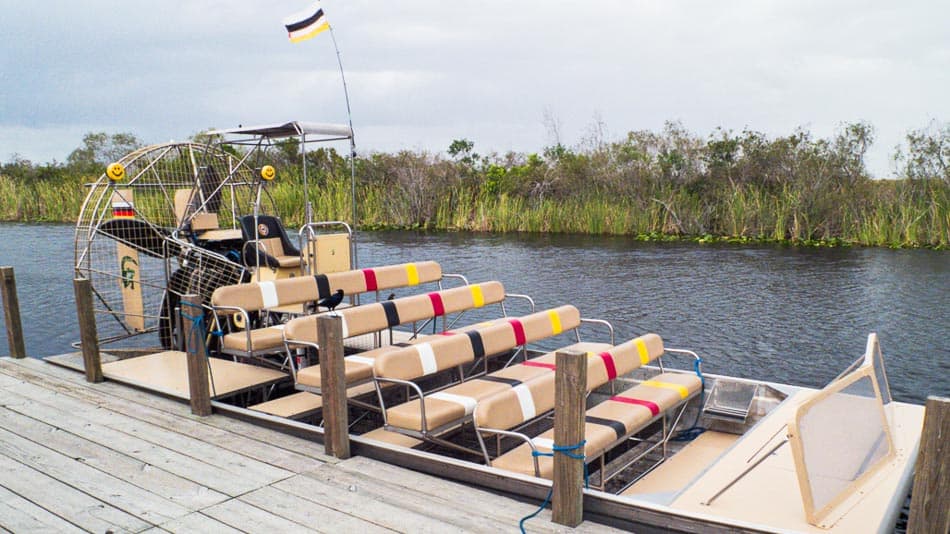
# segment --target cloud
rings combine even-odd
[[[678,119],[689,129],[703,136],[718,127],[739,130],[745,127],[782,136],[799,126],[811,127],[816,135],[830,135],[842,121],[866,120],[876,127],[879,137],[868,159],[877,175],[888,175],[887,156],[908,130],[926,125],[931,119],[950,120],[950,103],[943,94],[950,83],[950,36],[946,31],[950,5],[930,2],[766,2],[746,0],[664,2],[605,0],[586,2],[408,0],[397,3],[325,0],[323,5],[337,37],[347,77],[361,150],[418,147],[441,151],[454,138],[469,137],[482,149],[538,151],[549,140],[541,120],[546,109],[561,121],[566,142],[578,142],[598,114],[616,136],[631,130],[660,128],[665,120]],[[61,159],[80,143],[83,131],[130,131],[151,142],[181,139],[201,129],[294,119],[345,122],[346,116],[334,45],[327,34],[296,46],[288,43],[279,20],[302,7],[301,0],[260,3],[174,0],[157,4],[111,0],[81,2],[6,2],[0,26],[5,52],[0,58],[0,131],[20,133],[1,137],[0,155],[18,152],[36,160]]]

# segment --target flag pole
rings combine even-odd
[[[341,78],[344,91],[348,122],[350,129],[350,159],[351,181],[351,214],[354,231],[357,226],[357,213],[355,175],[355,159],[356,155],[355,142],[355,133],[353,127],[350,103],[344,71],[342,64],[340,50],[339,50],[332,25],[328,24],[328,27],[335,50],[341,75]],[[354,264],[358,265],[355,254],[355,247],[353,247],[353,256]]]

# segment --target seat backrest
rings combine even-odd
[[[649,333],[615,346],[605,351],[588,353],[589,362],[587,375],[588,379],[588,390],[592,390],[653,361],[664,353],[664,346],[660,335]],[[556,352],[551,352],[528,361],[521,364],[537,367],[544,367],[555,370]]]
[[[245,241],[257,240],[263,252],[273,257],[284,256],[299,256],[300,253],[289,238],[283,226],[278,218],[270,215],[251,215],[240,218],[242,236]]]
[[[475,422],[478,427],[504,430],[513,428],[553,409],[555,400],[555,372],[542,374],[515,387],[497,393],[479,402],[474,413]]]
[[[215,213],[201,212],[199,213],[195,213],[191,219],[191,232],[220,229],[218,215]]]
[[[523,394],[513,391],[503,391],[480,402],[475,411],[475,423],[481,427],[506,430],[527,422],[537,416],[554,409],[555,372],[549,372],[524,382],[532,393],[531,410],[522,409],[526,401]],[[607,383],[617,377],[626,374],[643,365],[651,362],[662,355],[664,350],[662,339],[657,335],[651,333],[631,340],[599,353],[588,353],[587,390],[590,391]],[[552,352],[520,364],[555,370],[556,352]]]
[[[439,372],[474,360],[481,357],[501,354],[523,345],[553,336],[577,327],[580,323],[579,311],[573,306],[567,305],[517,318],[502,319],[490,322],[485,326],[469,330],[459,334],[452,333],[403,349],[386,353],[375,360],[374,364],[376,376],[410,380]]]
[[[187,216],[189,216],[191,211],[193,211],[193,206],[191,206],[191,201],[193,190],[191,189],[176,189],[173,196],[174,207],[177,225],[181,226]]]
[[[426,261],[415,263],[411,263],[311,276],[303,276],[219,287],[215,290],[211,300],[212,306],[237,306],[249,311],[254,311],[281,306],[313,302],[328,297],[341,288],[347,296],[375,290],[385,290],[439,281],[442,275],[441,266],[436,262]]]
[[[478,283],[436,292],[399,298],[394,300],[362,305],[334,312],[341,317],[344,338],[383,330],[403,324],[419,321],[502,302],[505,296],[503,285],[498,281]],[[320,343],[316,338],[316,315],[294,319],[286,324],[284,331],[285,337],[290,341],[299,341],[313,343]]]

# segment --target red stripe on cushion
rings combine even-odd
[[[659,415],[660,410],[659,406],[651,401],[628,397],[614,396],[609,399],[614,401],[643,406],[649,408],[653,416]]]
[[[440,333],[440,335],[447,336],[455,335],[458,333],[454,331],[444,331]]]
[[[436,293],[429,293],[428,296],[432,304],[434,316],[438,317],[444,315],[445,311],[442,299],[440,294]]]
[[[523,365],[531,367],[535,367],[546,368],[550,370],[556,370],[556,365],[552,363],[548,363],[529,360],[521,363]]]
[[[526,345],[526,337],[523,325],[519,320],[515,319],[509,319],[508,323],[509,322],[512,327],[515,337],[516,345]]]
[[[378,289],[378,285],[374,269],[363,269],[362,271],[363,273],[367,291],[375,291]]]
[[[609,380],[613,380],[617,377],[617,373],[616,368],[613,357],[609,352],[601,352],[598,356],[603,360]]]

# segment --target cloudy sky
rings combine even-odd
[[[802,126],[821,138],[831,136],[842,122],[865,120],[875,127],[877,140],[867,161],[874,175],[891,176],[889,157],[908,131],[950,121],[950,1],[758,0],[680,1],[591,0],[586,2],[533,1],[406,1],[326,0],[322,3],[336,34],[347,77],[359,150],[423,149],[440,152],[458,137],[474,140],[477,152],[536,151],[553,142],[546,117],[557,123],[562,143],[577,145],[598,121],[605,125],[608,138],[620,138],[629,130],[660,129],[666,120],[676,120],[704,138],[718,127],[785,135]],[[88,131],[131,132],[146,142],[180,141],[203,129],[293,120],[345,122],[346,112],[333,43],[326,33],[304,43],[290,44],[281,23],[283,17],[307,7],[310,1],[130,0],[40,1],[0,0],[0,162],[16,154],[34,161],[63,160]]]

